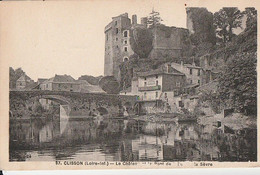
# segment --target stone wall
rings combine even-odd
[[[59,92],[47,91],[10,91],[9,102],[10,109],[14,117],[19,117],[30,116],[36,113],[34,108],[37,104],[39,107],[39,99],[44,97],[44,95],[52,96],[51,95],[57,96],[61,96],[67,99],[71,108],[71,113],[75,115],[88,115],[91,113],[96,113],[97,108],[105,108],[110,115],[117,115],[122,112],[123,106],[128,105],[133,106],[136,100],[136,96],[126,96],[103,94],[86,93],[70,92],[65,92],[57,91]],[[41,115],[41,113],[38,114]],[[54,100],[56,99],[51,99]]]

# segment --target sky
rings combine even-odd
[[[76,79],[82,75],[91,75],[96,76],[103,75],[104,71],[104,48],[105,42],[104,27],[110,22],[112,17],[127,12],[130,18],[133,14],[137,14],[138,22],[140,24],[140,18],[148,15],[153,8],[159,12],[164,24],[169,26],[173,26],[186,28],[186,13],[185,8],[191,6],[196,6],[196,3],[192,4],[191,1],[177,0],[173,1],[145,0],[141,1],[135,0],[128,1],[114,0],[110,1],[100,0],[98,1],[90,0],[88,1],[56,1],[34,2],[6,2],[0,7],[1,23],[0,27],[1,31],[1,48],[1,61],[6,61],[9,66],[15,69],[21,67],[26,73],[30,77],[35,81],[39,78],[48,78],[52,77],[56,74],[65,74],[70,75]],[[218,11],[224,4],[217,4],[213,5],[209,4],[201,4],[212,12]]]

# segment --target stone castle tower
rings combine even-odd
[[[118,80],[120,80],[120,73],[119,66],[122,62],[127,61],[128,61],[130,56],[134,54],[133,50],[131,49],[130,42],[130,33],[132,28],[137,27],[147,27],[147,18],[145,17],[141,19],[141,24],[137,24],[137,17],[136,15],[132,15],[132,20],[128,17],[128,13],[125,13],[115,17],[112,17],[112,21],[105,27],[105,55],[104,76],[113,76]]]
[[[112,18],[112,22],[109,23],[105,28],[105,60],[104,75],[107,76],[113,76],[118,80],[120,79],[119,70],[119,65],[124,61],[125,61],[129,60],[129,56],[133,54],[133,52],[131,49],[129,42],[129,31],[132,25],[127,13]],[[136,23],[136,16],[133,15],[133,23]]]

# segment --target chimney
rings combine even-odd
[[[167,73],[170,73],[171,71],[171,64],[167,64]]]
[[[136,25],[137,23],[137,15],[135,14],[133,15],[132,16],[132,25]]]
[[[141,24],[145,26],[147,29],[147,17],[142,17],[141,20]]]
[[[181,70],[183,70],[183,61],[181,61]]]
[[[195,64],[195,60],[193,56],[193,60],[192,65],[195,66],[197,66]]]

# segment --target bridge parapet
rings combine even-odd
[[[69,105],[71,109],[71,115],[94,115],[97,113],[97,109],[101,107],[106,108],[109,114],[113,115],[117,115],[122,112],[122,108],[127,104],[130,108],[134,106],[136,100],[136,96],[126,96],[110,94],[92,93],[69,92],[59,91],[47,91],[36,90],[32,91],[10,91],[9,95],[10,111],[15,115],[17,114],[21,116],[25,115],[29,115],[34,112],[33,107],[37,102],[37,100],[41,98],[48,99],[52,100],[62,105]]]

